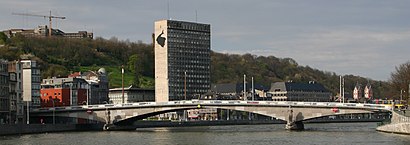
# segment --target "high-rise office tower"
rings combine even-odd
[[[199,95],[206,93],[210,88],[210,54],[211,50],[210,45],[210,25],[197,23],[171,20],[161,20],[155,22],[155,32],[154,37],[155,49],[154,47],[155,55],[155,98],[156,102],[163,102],[177,100],[191,99]]]

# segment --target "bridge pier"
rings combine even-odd
[[[111,125],[109,124],[104,124],[103,129],[105,131],[109,131],[111,127]]]
[[[289,122],[285,125],[285,129],[290,130],[304,130],[304,125],[302,121],[298,121],[294,122]]]
[[[285,125],[285,129],[290,130],[302,130],[304,129],[304,125],[302,121],[297,121],[298,119],[303,118],[303,115],[299,112],[297,116],[294,117],[293,113],[294,113],[292,108],[290,107],[292,106],[289,106],[287,124]]]

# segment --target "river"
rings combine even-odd
[[[196,127],[160,128],[150,128],[138,129],[134,131],[91,132],[71,132],[53,133],[35,134],[16,136],[6,136],[0,137],[0,145],[128,145],[132,144],[149,145],[225,145],[229,144],[242,145],[256,145],[289,144],[293,145],[300,144],[332,145],[333,144],[341,145],[360,144],[364,145],[368,144],[375,145],[375,144],[406,145],[410,145],[410,136],[404,135],[384,133],[375,131],[376,123],[326,123],[322,124],[305,124],[305,131],[286,131],[283,124],[261,125],[251,125]]]

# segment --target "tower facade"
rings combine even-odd
[[[22,68],[22,77],[23,97],[23,101],[27,101],[31,102],[31,107],[36,108],[40,107],[40,90],[41,78],[39,66],[38,66],[36,61],[32,60],[21,60]]]
[[[211,50],[210,45],[210,24],[205,24],[171,20],[161,20],[155,22],[154,44],[155,58],[155,98],[156,102],[163,102],[177,100],[192,99],[194,96],[206,93],[210,88],[210,54]]]

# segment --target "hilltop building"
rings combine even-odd
[[[27,37],[47,37],[49,33],[49,30],[47,26],[45,25],[43,26],[38,26],[37,28],[31,29],[14,29],[4,30],[5,35],[10,38],[15,36],[18,34],[20,34]],[[93,33],[91,32],[83,31],[79,31],[76,33],[66,33],[59,29],[52,29],[52,36],[58,36],[68,38],[88,38],[93,39]]]
[[[189,99],[196,95],[204,94],[210,90],[210,54],[211,50],[210,45],[211,44],[210,39],[211,35],[209,24],[205,24],[171,20],[161,20],[155,22],[155,30],[154,37],[155,49],[154,47],[155,55],[155,102],[164,102],[168,101]]]
[[[327,90],[324,86],[318,83],[311,81],[313,82],[306,83],[284,82],[280,82],[272,83],[271,87],[268,93],[270,95],[271,95],[273,101],[297,101],[318,102],[326,102],[330,101],[331,97],[331,92]]]

